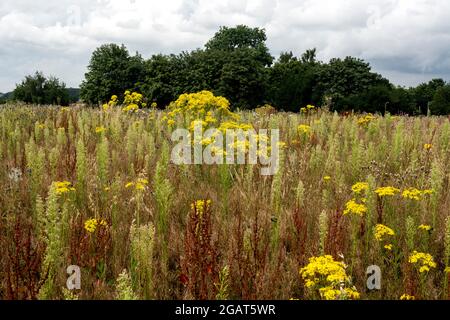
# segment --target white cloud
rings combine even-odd
[[[293,51],[297,56],[309,48],[316,47],[320,59],[327,60],[333,57],[351,55],[360,57],[370,62],[375,69],[399,84],[412,85],[436,76],[450,79],[450,2],[445,0],[223,0],[168,0],[164,1],[132,0],[49,0],[45,1],[17,0],[3,0],[0,4],[0,91],[10,90],[26,75],[38,69],[61,78],[70,86],[78,86],[82,79],[91,53],[99,45],[110,42],[123,43],[133,52],[137,50],[146,57],[156,53],[176,53],[201,47],[223,25],[244,24],[266,28],[269,46],[273,55],[277,55],[282,51]]]

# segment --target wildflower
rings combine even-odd
[[[423,146],[425,150],[430,150],[432,148],[432,144],[427,144],[429,143],[425,144],[423,145],[425,146]]]
[[[95,132],[97,133],[101,133],[105,131],[107,131],[105,130],[107,129],[102,126],[98,127],[96,127]]]
[[[345,215],[352,213],[357,215],[362,216],[367,212],[367,207],[363,204],[357,203],[355,199],[352,199],[346,203],[344,212],[342,213]]]
[[[198,213],[196,214],[201,214],[204,212],[205,208],[206,207],[211,205],[212,201],[210,200],[195,200],[191,205],[191,209],[196,211]]]
[[[366,116],[362,117],[361,116],[358,120],[358,124],[362,126],[364,126],[371,122],[373,120],[377,118],[375,117],[371,114],[367,114]]]
[[[152,102],[151,104],[151,108],[156,109],[157,107],[157,103],[156,102]]]
[[[383,241],[383,238],[386,236],[394,236],[395,234],[394,230],[382,224],[377,224],[374,229],[374,236],[377,241]]]
[[[336,300],[337,296],[341,295],[341,291],[333,288],[334,287],[325,287],[319,289],[319,292],[322,298],[323,298],[326,300]]]
[[[99,226],[103,227],[107,226],[107,224],[106,220],[102,219],[98,219],[92,218],[94,219],[89,219],[85,221],[84,227],[87,232],[92,233],[96,231]]]
[[[429,231],[433,228],[431,226],[422,224],[417,228],[420,230]]]
[[[389,186],[387,187],[381,187],[376,189],[375,192],[379,196],[381,197],[386,196],[394,196],[396,192],[397,193],[401,191],[400,190],[396,188]]]
[[[419,266],[419,272],[421,273],[430,271],[430,268],[436,268],[437,265],[433,258],[431,254],[421,252],[413,251],[413,252],[409,257],[408,262],[412,264],[418,264]]]
[[[90,219],[86,221],[85,222],[84,227],[89,233],[93,233],[96,229],[97,225],[97,220],[95,219]]]
[[[415,300],[415,297],[407,294],[403,294],[400,298],[400,300]]]
[[[72,187],[70,182],[66,181],[59,182],[58,180],[58,182],[54,182],[54,184],[55,190],[58,195],[70,192],[71,191],[75,191],[75,188]]]
[[[367,190],[369,186],[370,185],[366,182],[358,182],[352,186],[352,191],[357,194],[361,194],[360,193]]]
[[[306,285],[307,287],[311,287],[319,283],[319,281],[324,280],[328,282],[337,284],[344,281],[348,280],[345,270],[345,265],[343,262],[335,261],[331,255],[326,255],[324,256],[314,257],[310,257],[308,265],[300,270],[300,274],[304,280],[307,280]]]
[[[384,246],[385,249],[391,251],[392,249],[392,244],[388,244]]]
[[[416,200],[420,200],[421,192],[421,191],[415,188],[410,188],[408,189],[403,191],[402,193],[402,197],[404,198]]]
[[[148,180],[143,178],[139,178],[136,183],[135,186],[136,190],[144,190],[146,185],[148,185]]]
[[[308,125],[299,125],[297,129],[300,134],[310,134],[311,130],[311,127]]]
[[[127,112],[132,111],[136,111],[140,108],[139,107],[137,104],[129,104],[129,105],[123,108],[122,107],[122,111]]]
[[[134,187],[135,190],[140,191],[145,190],[146,184],[147,186],[149,182],[148,180],[143,178],[139,178],[134,182],[128,182],[125,186],[125,188],[129,188]]]
[[[421,200],[423,195],[427,195],[433,193],[433,190],[431,189],[424,190],[420,190],[416,188],[408,188],[402,192],[402,197],[404,198],[418,201]]]
[[[329,176],[325,176],[322,178],[326,181],[332,180],[331,179],[331,177]]]
[[[450,267],[446,267],[444,270],[445,273],[450,273]]]
[[[343,262],[335,261],[331,255],[324,255],[326,256],[311,257],[308,264],[304,267],[300,269],[300,274],[305,283],[306,288],[317,288],[322,299],[328,300],[345,299],[359,299],[359,293],[353,288],[344,288],[343,286],[350,283],[350,279],[345,270],[346,266]]]
[[[301,114],[302,113],[306,113],[307,111],[307,109],[303,107],[300,109]]]

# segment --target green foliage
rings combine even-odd
[[[135,90],[140,82],[144,80],[144,62],[142,58],[137,52],[135,56],[131,56],[124,45],[120,46],[113,44],[105,44],[96,49],[92,55],[85,78],[81,85],[81,99],[85,102],[94,104],[108,101],[113,94],[123,94],[127,89]],[[121,95],[120,99],[124,98]]]
[[[437,89],[435,93],[432,101],[430,106],[430,110],[433,115],[443,115],[450,114],[450,84],[441,87]]]
[[[268,95],[267,98],[271,103],[281,109],[288,111],[298,112],[300,108],[309,104],[316,105],[320,105],[322,101],[322,93],[318,85],[318,72],[323,65],[316,61],[316,49],[305,51],[300,59],[293,56],[292,52],[288,53],[282,53],[277,61],[269,71]]]
[[[418,108],[420,108],[422,114],[426,114],[428,108],[436,93],[438,89],[445,86],[444,80],[440,79],[433,79],[427,83],[423,83],[416,87],[411,90],[415,101]]]
[[[41,104],[67,105],[70,101],[69,93],[66,89],[65,84],[58,79],[52,76],[47,78],[41,72],[37,72],[33,75],[28,75],[21,83],[17,85],[13,93],[13,100],[21,101],[26,103]]]
[[[137,296],[136,295],[133,291],[131,283],[131,279],[129,275],[126,270],[125,268],[123,271],[118,277],[116,281],[116,286],[117,294],[116,296],[117,300],[137,300]]]
[[[283,52],[272,66],[274,60],[266,44],[267,37],[264,29],[250,27],[243,25],[232,27],[223,27],[205,44],[204,48],[170,55],[156,54],[146,61],[138,54],[131,56],[124,45],[108,44],[101,46],[94,51],[84,80],[81,86],[81,97],[85,102],[92,103],[107,102],[112,95],[122,94],[126,90],[134,90],[143,93],[150,103],[154,102],[160,107],[165,107],[183,93],[207,90],[230,100],[232,109],[253,109],[268,103],[280,110],[296,112],[307,105],[326,106],[338,112],[348,111],[401,114],[426,114],[430,105],[434,100],[433,114],[449,114],[448,96],[444,88],[445,82],[441,79],[434,79],[427,83],[409,89],[395,86],[380,75],[372,71],[369,63],[361,59],[353,57],[335,58],[326,63],[316,60],[316,49],[309,49],[299,57],[294,56],[292,52]]]

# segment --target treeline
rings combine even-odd
[[[103,45],[93,53],[84,82],[81,87],[81,98],[88,103],[97,103],[107,101],[112,94],[119,94],[130,88],[143,93],[151,102],[155,102],[160,106],[164,106],[183,93],[210,90],[229,99],[234,108],[251,109],[264,104],[269,104],[281,110],[298,112],[300,108],[308,104],[329,106],[331,110],[346,111],[385,112],[415,114],[425,114],[429,111],[433,114],[450,114],[450,86],[441,79],[436,79],[415,88],[405,88],[392,85],[388,80],[373,72],[368,62],[352,57],[341,59],[333,59],[326,63],[316,60],[316,49],[308,50],[298,57],[290,52],[284,53],[275,61],[268,49],[264,30],[241,25],[233,28],[223,27],[205,44],[204,48],[175,55],[155,55],[146,61],[138,54],[130,55],[126,47],[113,44]]]
[[[310,104],[318,106],[327,105],[332,111],[387,112],[395,114],[450,114],[450,85],[441,79],[435,79],[413,88],[406,88],[393,85],[387,79],[372,71],[369,63],[354,57],[332,59],[328,62],[317,61],[316,49],[309,50],[297,57],[291,52],[282,53],[276,61],[270,54],[266,42],[266,35],[263,29],[241,25],[231,28],[223,27],[206,43],[203,49],[167,55],[157,54],[146,60],[138,53],[131,55],[124,45],[108,44],[101,46],[93,52],[84,81],[82,82],[80,96],[84,102],[95,105],[108,101],[113,94],[121,96],[127,89],[141,92],[150,102],[156,102],[159,107],[164,107],[183,93],[209,90],[230,100],[233,108],[251,109],[268,103],[279,110],[298,112],[300,108]],[[23,99],[18,86],[19,93],[13,96]],[[54,96],[50,94],[50,100],[55,101]]]
[[[41,72],[37,72],[33,75],[29,75],[19,84],[17,84],[15,89],[12,93],[8,93],[0,97],[0,103],[5,103],[10,100],[19,101],[32,104],[51,105],[60,105],[65,106],[70,104],[79,100],[80,90],[75,88],[67,88],[64,82],[53,76],[47,77]]]

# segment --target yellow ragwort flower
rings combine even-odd
[[[352,213],[357,215],[362,216],[367,212],[367,208],[366,205],[358,203],[357,203],[355,199],[352,199],[346,203],[344,212],[342,213],[345,215]]]
[[[382,224],[377,224],[374,229],[374,236],[377,241],[383,241],[384,239],[384,237],[394,236],[395,234],[394,230]]]
[[[386,187],[381,187],[376,189],[375,192],[378,196],[382,197],[387,196],[394,196],[395,194],[400,192],[400,190],[394,187],[388,186]]]
[[[366,182],[356,182],[352,187],[352,191],[357,194],[361,194],[359,193],[364,192],[369,188],[369,184]]]
[[[409,257],[408,262],[412,264],[417,264],[419,268],[419,272],[421,273],[430,271],[430,268],[436,268],[437,264],[434,261],[433,256],[427,253],[413,251],[413,253],[411,253]]]
[[[418,227],[418,229],[426,231],[429,231],[433,228],[429,225],[426,225],[422,224]]]

